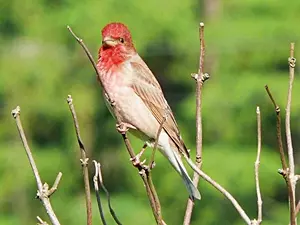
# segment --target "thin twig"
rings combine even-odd
[[[296,60],[294,57],[294,43],[291,43],[290,48],[290,56],[288,60],[289,64],[289,84],[287,101],[286,112],[286,121],[285,119],[286,127],[286,135],[287,145],[289,166],[288,177],[291,188],[289,188],[289,193],[290,215],[290,219],[291,225],[296,225],[297,223],[295,213],[295,192],[296,184],[294,176],[295,176],[295,168],[293,152],[292,139],[291,135],[290,120],[291,107],[292,95],[292,89],[294,78],[294,73]]]
[[[67,100],[68,105],[72,115],[73,120],[77,138],[81,154],[81,159],[80,159],[82,167],[85,189],[86,208],[87,218],[87,225],[92,225],[92,211],[91,196],[89,179],[88,164],[88,160],[89,160],[86,155],[86,151],[82,140],[80,134],[79,124],[77,118],[75,109],[73,104],[73,100],[71,95],[68,95]]]
[[[153,214],[158,225],[164,225],[165,223],[162,218],[160,202],[154,186],[152,183],[152,181],[151,177],[149,173],[149,170],[140,164],[136,164],[138,165],[133,165],[137,168],[145,186],[147,194],[149,199]],[[130,158],[134,159],[135,158],[135,154],[125,131],[124,133],[121,132],[126,148],[130,156]]]
[[[49,192],[49,188],[47,184],[43,185],[40,177],[38,169],[35,162],[31,151],[26,138],[22,125],[20,118],[20,107],[18,106],[17,105],[16,109],[12,110],[12,115],[16,122],[16,123],[19,133],[21,139],[24,147],[32,169],[35,177],[38,189],[37,196],[42,202],[51,221],[53,225],[60,225],[60,223],[57,218],[51,205],[49,197],[50,196]],[[57,186],[60,179],[58,179],[58,182],[55,182],[56,187]]]
[[[59,172],[52,187],[49,189],[49,198],[57,189],[59,184],[62,177],[62,173],[60,172]]]
[[[95,168],[95,174],[93,178],[94,187],[97,201],[99,211],[101,219],[103,225],[106,225],[107,224],[105,219],[102,206],[101,199],[99,191],[98,180],[99,173],[98,164],[94,159],[93,161]]]
[[[152,168],[153,166],[153,165],[155,158],[155,154],[157,147],[159,139],[159,137],[162,131],[164,123],[165,123],[167,119],[169,114],[168,110],[166,110],[166,112],[164,116],[162,121],[161,122],[157,133],[156,138],[153,149],[149,164],[149,168]]]
[[[281,128],[281,119],[280,110],[281,112],[279,105],[277,105],[275,99],[274,99],[268,86],[269,85],[265,85],[265,88],[268,94],[268,95],[274,106],[276,114],[276,123],[277,139],[280,156],[281,163],[282,165],[282,169],[279,169],[278,172],[284,179],[286,183],[288,189],[288,193],[290,193],[292,191],[291,182],[289,181],[288,174],[288,168],[283,147],[282,135]]]
[[[101,187],[105,193],[107,197],[108,202],[108,206],[111,214],[113,218],[116,223],[116,224],[121,225],[122,225],[122,224],[117,217],[116,213],[115,212],[112,207],[111,202],[110,194],[109,193],[104,184],[102,176],[101,168],[101,164],[99,163],[97,163],[98,174],[99,182]]]
[[[297,204],[295,212],[297,217],[298,212],[299,214],[300,208],[300,199]]]
[[[48,225],[48,223],[44,221],[38,216],[36,217],[38,221],[38,225]]]
[[[272,95],[270,90],[269,89],[268,85],[265,85],[265,88],[268,94],[268,95],[274,106],[276,114],[276,121],[277,139],[280,156],[282,167],[282,168],[286,173],[287,169],[287,163],[285,157],[285,153],[284,153],[282,137],[281,126],[281,119],[280,108],[276,103]]]
[[[195,165],[189,157],[184,154],[185,159],[195,172],[206,181],[209,183],[220,192],[231,202],[238,212],[242,218],[248,225],[252,224],[252,223],[249,217],[234,197],[224,188],[214,180],[205,173]]]
[[[204,72],[204,58],[205,54],[204,31],[204,23],[201,22],[199,28],[200,50],[199,65],[198,74],[193,76],[195,77],[196,83],[196,164],[199,169],[201,168],[202,164],[202,115],[201,111],[202,107],[202,89],[204,81],[208,79],[209,78],[208,74],[203,74]],[[188,200],[184,218],[184,220],[183,224],[186,225],[190,224],[193,209],[194,203],[190,198]],[[199,181],[199,176],[195,171],[194,173],[193,182],[197,188]]]
[[[163,220],[162,217],[161,207],[158,195],[155,189],[155,188],[152,178],[151,173],[146,170],[146,175],[147,181],[149,185],[149,190],[150,190],[155,201],[154,200],[155,205],[155,208],[157,212],[157,214],[161,219],[160,223],[163,225],[166,224]]]
[[[101,79],[100,75],[99,75],[97,67],[92,55],[91,54],[87,47],[81,38],[78,37],[72,30],[70,26],[67,26],[67,28],[72,35],[81,46],[84,50],[89,59],[93,66],[93,67],[96,72],[96,75],[97,73],[99,79]],[[105,90],[105,87],[104,87],[102,82],[100,82],[101,87],[102,85],[103,90]],[[105,92],[107,93],[106,90]]]
[[[151,179],[151,177],[148,177],[149,173],[149,171],[143,166],[140,163],[136,164],[133,161],[133,165],[139,170],[140,177],[141,176],[145,186],[147,194],[149,199],[153,214],[157,223],[160,225],[165,224],[162,218],[161,212],[157,206],[158,205],[160,206],[159,200],[157,197],[156,191],[154,187],[149,185],[148,179]],[[119,118],[119,114],[115,108],[114,100],[111,98],[103,85],[100,74],[99,74],[95,61],[94,61],[92,56],[88,49],[85,45],[82,39],[77,36],[68,25],[67,27],[68,29],[72,35],[81,46],[88,57],[95,70],[97,77],[100,82],[99,82],[102,87],[108,102],[110,103],[113,111],[115,115],[117,121],[117,125],[120,127],[122,125],[122,121]],[[123,129],[118,129],[118,130],[122,136],[124,142],[131,159],[135,159],[135,154],[126,133],[127,129],[125,127],[124,131],[120,131]]]
[[[296,206],[295,211],[295,216],[297,217],[298,214],[300,210],[300,200],[299,200]],[[291,225],[291,223],[288,224]]]
[[[294,169],[294,161],[293,150],[291,134],[290,121],[290,116],[292,96],[292,87],[294,79],[294,72],[296,60],[294,57],[294,43],[291,43],[290,52],[290,58],[288,59],[290,72],[290,76],[289,85],[287,102],[286,113],[286,134],[288,151],[289,165],[289,170],[290,174],[294,175],[295,174]]]
[[[261,115],[259,106],[258,105],[256,110],[257,118],[257,138],[258,142],[257,151],[257,157],[255,163],[255,178],[257,197],[257,205],[258,209],[257,224],[260,224],[262,221],[262,204],[263,204],[260,190],[259,179],[259,167],[260,163],[261,147]]]

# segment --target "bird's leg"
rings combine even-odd
[[[143,166],[143,165],[146,161],[146,159],[142,161],[140,161],[141,156],[142,156],[145,151],[147,147],[147,144],[145,143],[142,148],[140,152],[134,157],[130,159],[135,167],[139,166]]]
[[[141,151],[136,155],[135,156],[135,157],[129,159],[132,161],[133,166],[137,167],[141,167],[147,171],[149,171],[154,168],[155,164],[153,161],[151,164],[152,165],[146,166],[148,165],[144,165],[146,161],[146,159],[142,161],[140,161],[141,156],[142,156],[146,149],[148,145],[146,144],[148,143],[144,143],[144,144]],[[128,130],[131,129],[135,129],[137,128],[128,123],[123,122],[119,122],[121,123],[116,124],[117,131],[123,135],[125,135]]]

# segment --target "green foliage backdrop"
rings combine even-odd
[[[189,74],[197,71],[199,54],[198,25],[201,20],[205,23],[206,55],[205,69],[212,77],[204,86],[203,102],[204,170],[234,195],[253,219],[256,215],[256,198],[254,182],[254,164],[256,152],[256,105],[260,105],[263,119],[263,146],[260,172],[262,195],[264,203],[264,225],[288,224],[288,203],[284,180],[275,172],[281,166],[276,146],[275,117],[272,106],[264,90],[264,85],[268,83],[284,113],[288,81],[288,70],[289,42],[296,41],[296,57],[300,59],[299,1],[261,0],[219,0],[211,1],[181,0],[173,1],[159,0],[147,1],[125,0],[85,1],[55,0],[7,1],[1,0],[0,5],[0,185],[0,224],[10,225],[23,224],[33,224],[37,215],[47,218],[38,200],[34,199],[36,191],[35,182],[10,112],[17,105],[22,106],[21,118],[43,180],[49,183],[53,182],[58,171],[62,171],[63,178],[58,191],[52,199],[53,205],[62,224],[85,224],[85,205],[79,154],[71,117],[66,102],[67,95],[72,94],[78,115],[82,134],[90,158],[101,161],[105,183],[111,194],[114,207],[123,224],[155,224],[141,180],[131,164],[121,139],[115,130],[115,123],[105,107],[93,69],[80,47],[72,38],[65,27],[69,25],[83,38],[96,58],[101,41],[101,28],[109,22],[118,21],[126,23],[130,28],[138,51],[156,75],[176,116],[187,146],[195,153],[195,85]],[[182,224],[187,193],[179,177],[161,155],[157,154],[153,178],[162,203],[163,214],[168,224]],[[204,199],[196,203],[192,224],[244,224],[228,201],[202,180],[199,188]],[[292,112],[292,128],[296,162],[299,166],[300,128],[300,85],[297,67],[294,86]],[[98,213],[94,206],[94,222],[100,224]],[[132,138],[135,149],[140,149],[142,143]],[[107,209],[105,213],[111,225],[110,214]],[[209,5],[215,3],[214,10],[209,10]]]

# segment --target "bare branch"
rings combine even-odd
[[[277,139],[279,150],[282,167],[283,170],[286,171],[287,171],[287,163],[285,157],[285,153],[284,153],[281,128],[281,121],[280,108],[276,103],[272,95],[270,90],[269,89],[268,85],[265,85],[265,88],[274,106],[277,117],[276,115],[276,125],[277,135]]]
[[[255,178],[257,197],[257,205],[258,209],[257,224],[260,224],[262,221],[262,204],[263,204],[260,190],[259,179],[259,167],[260,163],[261,147],[261,115],[259,106],[258,105],[256,110],[257,118],[257,139],[258,137],[257,157],[255,163]]]
[[[240,205],[237,201],[230,193],[214,180],[205,173],[195,165],[189,157],[184,154],[184,156],[186,160],[188,163],[197,174],[210,184],[220,192],[231,202],[238,212],[242,218],[248,225],[252,224],[252,222],[248,216]]]
[[[38,189],[37,196],[42,202],[45,209],[53,225],[60,225],[60,223],[57,218],[51,205],[49,197],[50,196],[48,184],[45,183],[43,186],[39,173],[38,169],[35,162],[30,148],[27,141],[22,125],[20,118],[20,107],[18,106],[17,105],[16,109],[12,110],[12,115],[16,122],[16,123],[19,133],[21,139],[24,147],[32,169],[35,177]],[[58,186],[58,182],[55,182]]]
[[[296,220],[295,209],[296,205],[295,204],[295,190],[296,184],[294,176],[295,176],[295,168],[293,152],[290,123],[291,104],[292,98],[292,89],[294,78],[294,73],[296,60],[294,57],[294,43],[291,43],[290,48],[290,56],[288,60],[289,64],[289,75],[290,73],[289,84],[287,101],[286,112],[286,121],[285,119],[286,127],[286,133],[287,145],[289,166],[288,177],[290,185],[289,192],[290,214],[290,221],[291,225],[295,225],[297,224]]]
[[[85,193],[87,216],[87,225],[91,225],[92,223],[92,211],[91,196],[89,180],[88,163],[88,157],[87,159],[85,148],[82,140],[80,134],[79,124],[77,118],[75,109],[73,104],[73,100],[71,95],[68,95],[67,102],[69,106],[69,108],[71,112],[75,128],[77,138],[81,154],[81,159],[80,159],[82,167],[85,189]]]
[[[202,74],[204,73],[204,58],[205,54],[204,31],[204,23],[201,22],[199,28],[200,50],[199,65],[198,74],[194,74],[192,75],[196,81],[196,164],[199,169],[201,168],[202,164],[202,117],[201,113],[202,101],[202,88],[204,81],[208,79],[210,75],[206,74]],[[194,203],[190,198],[188,200],[184,218],[184,220],[183,224],[186,225],[190,224],[193,209]],[[194,174],[193,181],[196,187],[198,186],[199,180],[199,175],[195,172]]]
[[[101,201],[99,190],[98,181],[99,172],[100,172],[98,167],[98,163],[94,160],[93,161],[95,168],[95,174],[93,178],[94,186],[97,202],[100,215],[101,219],[103,225],[106,225],[107,224],[105,219],[102,206]]]
[[[131,159],[135,159],[135,154],[126,133],[128,129],[126,127],[119,118],[119,114],[115,108],[115,104],[114,100],[110,97],[102,83],[101,77],[98,71],[95,61],[94,61],[92,56],[88,49],[85,45],[82,39],[77,36],[68,25],[67,27],[68,29],[73,36],[76,40],[82,47],[84,51],[88,57],[95,70],[97,77],[100,82],[99,82],[103,89],[108,102],[109,102],[111,106],[117,121],[118,129],[119,133],[121,134],[127,150],[129,154]],[[156,191],[154,187],[154,186],[149,185],[149,184],[148,180],[152,178],[149,176],[149,172],[145,166],[142,166],[140,163],[136,164],[132,161],[133,165],[139,170],[140,177],[141,176],[145,186],[150,203],[152,210],[154,216],[156,221],[159,225],[165,224],[162,218],[160,207],[159,199],[157,197]]]

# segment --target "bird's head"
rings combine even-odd
[[[114,22],[114,23],[107,24],[102,30],[102,46],[103,50],[113,48],[118,48],[121,50],[135,50],[134,47],[129,29],[128,30],[127,26],[121,23]]]

